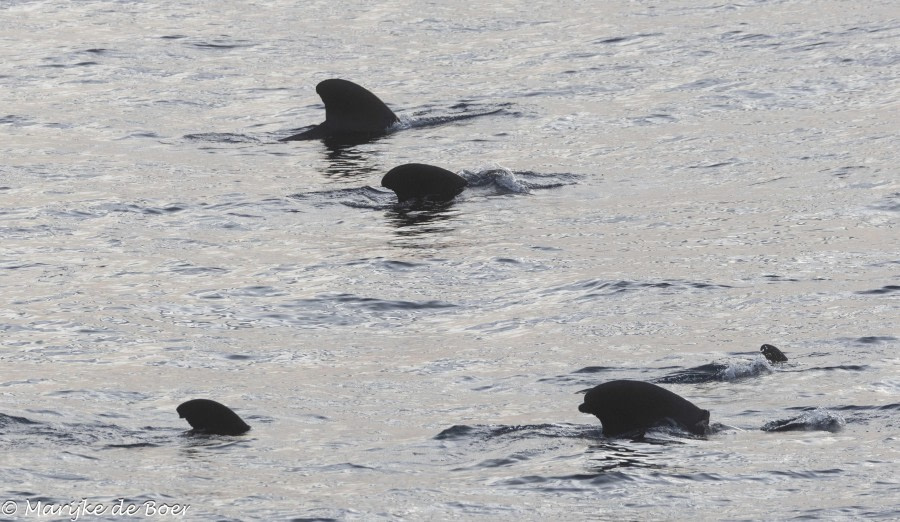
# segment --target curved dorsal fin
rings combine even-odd
[[[330,79],[320,82],[315,89],[325,104],[326,114],[326,123],[329,133],[359,133],[366,134],[383,132],[394,124],[399,121],[395,114],[375,95],[366,89],[350,81],[341,79]]]
[[[400,120],[376,95],[359,85],[347,80],[339,79],[326,79],[317,85],[316,90],[325,105],[326,117],[324,122],[304,132],[284,138],[280,141],[292,141],[335,138],[354,138],[382,135],[393,125]]]

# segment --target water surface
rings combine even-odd
[[[0,5],[0,235],[1,427],[3,499],[63,504],[84,499],[103,504],[150,502],[189,505],[188,519],[622,519],[897,518],[898,514],[898,260],[896,142],[900,27],[892,1],[850,6],[842,2],[495,3],[479,7],[421,2],[229,2],[7,1]],[[641,441],[604,439],[597,419],[578,413],[579,390],[622,377],[658,382],[711,412],[718,431],[704,440],[662,430]],[[355,80],[380,96],[408,127],[373,142],[346,147],[277,140],[325,118],[314,85],[331,76]],[[399,207],[378,182],[387,169],[406,162],[428,162],[463,174],[473,185],[444,208],[420,210]],[[254,429],[241,437],[188,437],[174,407],[203,396],[233,407]],[[789,363],[770,366],[757,352],[763,342],[781,347]],[[491,115],[438,125],[416,125],[453,115],[494,111]],[[762,431],[789,424],[797,431]]]

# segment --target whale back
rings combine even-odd
[[[442,201],[448,201],[460,193],[467,184],[466,180],[460,176],[446,169],[426,164],[411,163],[398,166],[390,170],[382,179],[382,186],[395,192],[400,202],[420,198]]]
[[[709,411],[699,408],[689,401],[672,392],[653,384],[641,381],[617,380],[604,383],[590,390],[585,394],[584,401],[579,407],[579,411],[596,415],[601,422],[604,435],[610,437],[633,433],[640,433],[654,426],[667,422],[673,422],[693,434],[702,435],[707,434],[709,422]]]
[[[194,399],[183,403],[176,408],[177,413],[189,423],[194,430],[204,433],[222,435],[238,435],[251,429],[234,411],[220,403],[207,399]]]

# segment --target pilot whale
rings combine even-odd
[[[603,434],[608,437],[642,435],[644,431],[655,426],[671,422],[696,435],[706,435],[709,430],[709,411],[700,408],[678,395],[659,386],[647,382],[626,380],[614,380],[599,385],[587,391],[584,397],[584,402],[579,407],[579,411],[595,415],[602,422]]]
[[[180,418],[184,418],[193,428],[192,432],[197,433],[221,435],[238,435],[250,430],[250,426],[245,423],[234,411],[220,403],[207,399],[193,399],[179,405],[176,410]]]
[[[768,361],[772,363],[781,362],[786,362],[788,359],[783,352],[773,345],[769,344],[764,344],[760,347],[760,351]]]
[[[324,103],[326,114],[324,122],[304,132],[281,139],[280,141],[294,141],[324,139],[342,139],[360,141],[386,134],[391,127],[400,121],[397,117],[376,95],[357,84],[343,79],[327,79],[316,85],[316,91]]]
[[[448,170],[431,165],[416,163],[411,163],[394,167],[382,178],[381,185],[395,192],[401,203],[409,200],[422,199],[434,201],[449,201],[461,192],[467,185],[467,181],[460,176]]]
[[[323,140],[326,144],[342,147],[365,143],[390,133],[400,128],[421,128],[435,126],[503,112],[504,106],[485,111],[466,111],[440,116],[421,117],[411,121],[405,121],[400,126],[400,120],[388,106],[373,93],[353,82],[342,79],[327,79],[317,85],[316,90],[325,105],[326,115],[325,121],[302,132],[280,139],[280,141]],[[452,107],[456,109],[467,109],[469,104],[463,103]]]

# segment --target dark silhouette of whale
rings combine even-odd
[[[376,95],[364,88],[350,81],[341,79],[327,79],[317,85],[316,90],[325,105],[326,115],[324,122],[304,132],[281,139],[280,141],[293,141],[327,139],[362,141],[385,134],[391,126],[400,122],[397,117]]]
[[[449,201],[461,192],[467,184],[466,180],[460,176],[446,169],[426,164],[411,163],[394,167],[382,178],[381,185],[395,192],[400,202],[417,199],[425,199],[435,201]]]
[[[587,391],[584,397],[584,402],[579,407],[579,411],[595,415],[602,422],[603,434],[608,437],[640,436],[648,429],[671,421],[695,435],[706,435],[709,429],[709,411],[699,408],[692,403],[676,394],[656,385],[647,382],[626,380],[616,380],[601,384]]]
[[[245,423],[234,411],[218,402],[206,399],[195,399],[183,403],[176,408],[180,418],[184,418],[193,428],[192,432],[219,435],[238,435],[250,430],[250,426]]]
[[[760,347],[760,351],[768,361],[772,363],[781,362],[786,362],[788,359],[785,354],[776,347],[772,345],[768,344],[764,344]]]

